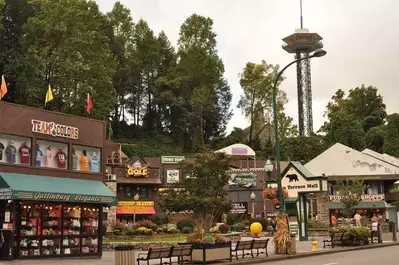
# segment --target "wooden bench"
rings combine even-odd
[[[344,234],[343,232],[336,232],[338,233],[333,233],[330,238],[324,238],[323,243],[323,248],[325,248],[327,246],[331,246],[333,249],[336,245],[340,245],[343,246]]]
[[[253,244],[255,240],[247,240],[245,241],[237,241],[237,242],[234,249],[232,249],[232,256],[237,258],[236,259],[238,260],[238,251],[242,251],[242,257],[243,259],[245,255],[250,255],[254,258],[252,250]],[[250,250],[252,252],[250,253],[245,253],[246,250]]]
[[[170,262],[171,265],[172,263],[172,259],[173,257],[177,257],[178,261],[178,264],[183,264],[185,261],[191,263],[189,264],[193,264],[192,257],[193,245],[179,245],[173,247],[169,258]],[[184,259],[185,257],[186,259],[186,260]]]
[[[269,240],[270,239],[264,239],[266,240],[261,239],[263,240],[254,240],[251,250],[252,256],[253,258],[253,250],[255,250],[257,251],[256,255],[257,257],[261,254],[266,254],[267,258],[268,256],[267,248]]]
[[[173,247],[162,247],[160,248],[149,248],[148,252],[139,254],[139,255],[137,259],[137,264],[140,265],[140,261],[146,261],[148,265],[149,265],[150,260],[160,259],[160,264],[164,264],[162,261],[162,259],[167,259],[171,262],[165,262],[171,264],[172,264],[171,260],[171,256],[173,249]]]

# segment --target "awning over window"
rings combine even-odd
[[[357,209],[376,209],[387,208],[389,205],[384,202],[359,202],[359,204],[352,208]],[[329,202],[328,205],[329,209],[344,209],[344,205],[340,202]]]
[[[7,200],[11,199],[18,200],[48,201],[61,202],[83,203],[94,204],[100,204],[112,206],[117,204],[117,198],[108,188],[103,182],[77,179],[62,178],[20,174],[4,173],[0,173],[0,200]]]

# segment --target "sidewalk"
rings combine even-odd
[[[21,265],[115,265],[114,255],[114,251],[108,251],[103,253],[103,257],[100,259],[60,259],[38,260],[29,260],[6,262],[0,262],[0,265],[8,265],[12,264]],[[311,241],[296,241],[297,253],[298,255],[309,253],[311,252]],[[330,252],[335,251],[330,247],[323,249],[323,237],[317,237],[318,245],[317,252]],[[277,254],[274,254],[274,247],[273,240],[274,239],[270,238],[268,249],[269,258],[276,258]],[[382,238],[384,243],[388,243],[392,242],[392,234],[390,233],[388,234],[384,234]],[[252,258],[247,257],[238,261],[251,261]],[[159,261],[155,260],[149,263],[152,264],[159,264]],[[250,240],[253,238],[247,237],[249,238],[243,237],[242,240]],[[268,258],[264,255],[260,256],[266,261]],[[138,251],[138,253],[147,253],[144,251]],[[340,246],[334,249],[337,250],[342,248]],[[234,259],[232,264],[240,262],[234,262]],[[176,264],[177,260],[173,260]]]

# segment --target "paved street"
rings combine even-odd
[[[269,263],[264,263],[272,265],[276,264],[297,265],[346,265],[358,263],[354,258],[368,259],[371,252],[376,253],[382,252],[384,254],[380,254],[389,261],[389,251],[398,251],[399,247],[388,247],[380,249],[374,249],[356,252],[339,253],[332,255],[328,255],[309,258],[282,261]],[[28,260],[8,262],[0,262],[0,265],[55,265],[115,265],[114,252],[112,251],[105,251],[103,255],[102,259],[68,259],[62,260],[58,259],[40,260]],[[301,242],[297,241],[296,243],[298,255],[311,251],[311,245],[310,241],[305,241]],[[318,245],[318,251],[330,251],[333,250],[329,247],[325,249],[322,248],[322,243],[323,237],[317,237]],[[271,239],[268,247],[269,257],[275,256],[274,249],[273,240]],[[384,242],[390,242],[392,234],[385,234],[383,237]],[[159,264],[159,261],[153,261],[149,264]],[[371,263],[365,263],[361,262],[362,265],[373,264]],[[249,240],[252,238],[242,238],[242,240]],[[333,263],[335,262],[347,262],[345,263]],[[367,255],[363,254],[357,254],[360,253],[367,253]],[[245,260],[250,260],[250,258],[245,258]],[[392,263],[383,263],[386,264],[394,264]],[[351,260],[347,258],[351,256]],[[377,259],[373,259],[375,263]],[[337,259],[331,262],[335,258]],[[380,260],[380,256],[378,260]]]
[[[397,251],[399,250],[399,246],[392,247],[388,247],[373,249],[353,251],[338,253],[330,255],[315,256],[313,257],[297,259],[281,261],[262,263],[265,265],[351,265],[358,264],[365,265],[388,264],[397,264]]]

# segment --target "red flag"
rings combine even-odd
[[[93,107],[92,101],[89,92],[87,95],[87,111],[90,115],[90,112]]]

